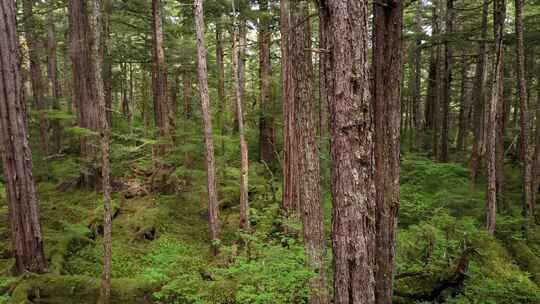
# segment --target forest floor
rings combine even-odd
[[[152,175],[153,161],[150,153],[128,151],[115,157],[126,161],[117,163],[113,170],[116,180],[121,183],[113,197],[113,303],[302,303],[307,295],[307,282],[312,275],[305,267],[298,220],[282,218],[279,213],[280,183],[262,166],[253,163],[250,169],[250,191],[252,234],[238,232],[238,188],[239,172],[236,161],[218,162],[220,181],[220,197],[222,228],[221,253],[215,258],[211,253],[206,207],[206,180],[201,153],[193,153],[198,144],[184,145],[170,155],[181,155],[180,159],[167,159],[170,170],[162,176]],[[506,200],[512,208],[498,217],[496,238],[489,237],[483,230],[484,202],[483,183],[474,190],[469,186],[468,171],[461,163],[439,164],[419,155],[409,154],[402,161],[400,224],[398,234],[396,269],[396,303],[427,303],[441,301],[452,303],[540,303],[540,232],[533,231],[527,242],[523,237],[521,227],[519,184],[519,170],[509,167],[507,171]],[[38,179],[46,254],[49,261],[49,275],[28,275],[17,278],[7,276],[14,260],[9,257],[9,234],[6,225],[0,226],[0,293],[0,303],[96,303],[99,296],[99,282],[102,253],[102,203],[100,193],[90,189],[71,188],[63,189],[62,184],[77,176],[82,168],[78,159],[67,157],[45,163],[36,162],[36,175]],[[328,241],[330,233],[330,192],[325,189],[324,196]],[[328,190],[328,165],[323,160],[323,183]],[[7,223],[7,208],[5,204],[0,210],[3,223]],[[163,190],[166,194],[151,192],[156,187]],[[329,249],[327,265],[331,265],[331,253]]]

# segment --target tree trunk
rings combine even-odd
[[[110,138],[105,97],[104,92],[104,85],[102,77],[102,66],[103,62],[101,50],[101,44],[103,37],[101,35],[101,13],[100,0],[93,0],[90,2],[89,27],[92,31],[88,34],[92,36],[92,42],[90,52],[91,61],[93,65],[92,74],[88,75],[96,85],[96,90],[95,95],[96,101],[99,106],[101,167],[104,202],[104,234],[103,238],[104,254],[104,267],[102,277],[101,302],[104,304],[110,303],[111,291],[112,239],[112,223],[111,200],[110,170],[109,151],[109,138]]]
[[[422,10],[423,8],[422,1],[417,1],[416,5],[415,20],[415,34],[416,36],[415,43],[413,69],[414,78],[413,89],[413,104],[414,102],[413,118],[415,131],[414,150],[419,151],[421,147],[423,138],[421,106],[421,75],[422,37],[423,33],[422,24]]]
[[[60,100],[62,97],[62,92],[58,78],[58,71],[56,49],[56,35],[54,13],[54,0],[49,0],[47,16],[47,73],[50,89],[51,87],[52,106],[54,110],[59,111],[60,109]],[[57,152],[61,151],[61,127],[60,123],[57,119],[52,121],[53,136],[52,143],[53,148],[50,152]]]
[[[474,188],[481,162],[482,152],[482,148],[484,145],[484,123],[485,103],[484,92],[485,71],[487,52],[487,28],[489,0],[483,0],[481,26],[481,34],[478,51],[473,90],[473,124],[474,136],[472,152],[469,164],[471,187]]]
[[[290,8],[290,0],[280,0],[280,20],[281,42],[281,57],[282,79],[282,97],[284,121],[283,132],[283,143],[284,147],[283,166],[283,196],[282,205],[283,211],[287,214],[293,214],[299,210],[299,193],[298,179],[296,175],[298,168],[297,154],[295,141],[296,139],[294,124],[295,119],[294,114],[294,89],[292,81],[292,70],[290,54],[291,50],[290,46],[292,39],[290,32],[292,27],[291,23]]]
[[[291,43],[290,55],[291,63],[295,68],[291,73],[292,80],[295,88],[293,97],[295,101],[294,109],[295,117],[294,126],[296,130],[296,143],[298,152],[298,173],[299,199],[303,225],[304,243],[308,266],[316,275],[311,282],[311,293],[308,304],[325,304],[329,302],[328,296],[325,290],[325,270],[324,263],[325,245],[323,212],[321,198],[319,152],[316,136],[317,128],[315,118],[315,112],[316,108],[313,87],[313,68],[311,50],[311,32],[310,23],[305,21],[309,18],[309,2],[305,0],[292,2],[291,11],[291,23],[293,27],[290,33],[294,39]]]
[[[192,80],[191,75],[187,74],[184,74],[183,80],[184,86],[183,84],[184,94],[184,115],[187,120],[189,120],[193,118],[193,93]]]
[[[158,156],[163,156],[167,153],[168,145],[166,143],[170,138],[169,114],[166,85],[166,76],[165,59],[163,41],[162,8],[161,0],[152,0],[153,48],[153,87],[155,124],[158,130],[157,139],[162,142],[159,143],[156,151]]]
[[[376,302],[382,304],[392,304],[393,289],[395,244],[399,201],[400,151],[400,117],[401,89],[403,58],[402,59],[403,1],[393,1],[392,5],[384,6],[379,3],[375,3],[373,9],[374,18],[373,41],[373,95],[375,126],[375,183],[377,192],[376,201],[376,221],[377,235],[375,257]]]
[[[109,129],[112,125],[112,89],[113,79],[112,68],[113,64],[112,59],[110,53],[110,36],[111,32],[110,19],[112,11],[112,0],[103,0],[103,11],[104,13],[102,25],[103,30],[102,49],[103,54],[104,58],[103,63],[104,63],[103,72],[103,82],[106,106],[106,115],[109,127]]]
[[[49,124],[45,112],[47,108],[45,100],[45,89],[41,67],[40,52],[38,44],[39,38],[35,32],[37,29],[37,25],[33,11],[33,6],[34,0],[24,0],[23,2],[24,24],[25,36],[28,47],[30,66],[30,70],[33,102],[38,112],[41,150],[45,155],[49,154],[49,139],[48,130]]]
[[[46,265],[44,254],[37,193],[32,172],[32,157],[28,139],[28,133],[24,102],[22,98],[22,86],[19,54],[20,50],[16,29],[16,5],[14,0],[0,2],[0,56],[0,70],[2,77],[0,84],[0,150],[2,158],[3,175],[5,183],[12,243],[15,260],[14,275],[20,275],[27,271],[41,273],[45,271]]]
[[[245,231],[249,230],[249,219],[248,174],[249,173],[248,168],[249,163],[248,156],[248,149],[244,134],[243,101],[244,96],[243,92],[245,83],[243,80],[245,77],[245,65],[240,63],[242,59],[242,55],[245,51],[244,49],[246,44],[245,35],[241,35],[241,20],[238,24],[235,19],[233,24],[234,28],[233,41],[234,39],[233,54],[233,66],[235,81],[236,117],[238,124],[238,133],[240,141],[241,163],[240,190],[240,229]]]
[[[204,27],[203,0],[195,0],[194,4],[195,20],[195,25],[197,41],[197,55],[198,69],[199,87],[203,117],[204,133],[206,148],[207,185],[208,197],[208,207],[210,230],[211,232],[212,246],[214,250],[214,254],[218,254],[219,236],[220,232],[218,200],[217,196],[216,185],[214,150],[212,134],[212,126],[210,110],[210,106],[208,84],[208,76],[206,58],[206,47],[204,37]]]
[[[374,268],[376,229],[375,221],[376,199],[374,176],[375,172],[373,109],[371,103],[369,87],[370,80],[368,58],[369,43],[368,24],[368,1],[346,0],[326,0],[321,2],[324,19],[322,26],[327,34],[326,42],[328,59],[325,67],[327,96],[331,121],[332,191],[332,228],[334,271],[334,303],[347,304],[363,303],[370,304],[375,303]]]
[[[520,122],[521,134],[521,141],[523,156],[522,174],[523,178],[523,213],[525,217],[525,226],[528,230],[530,223],[534,222],[534,203],[532,200],[532,170],[531,155],[529,151],[530,123],[528,102],[527,83],[525,76],[525,64],[523,28],[523,0],[515,0],[515,17],[516,39],[516,49],[518,90],[518,94],[520,101],[520,106],[521,118]]]
[[[467,97],[468,70],[469,68],[465,54],[463,52],[461,63],[461,73],[460,96],[460,107],[459,116],[458,131],[456,147],[458,151],[463,151],[465,148],[465,144],[469,130],[469,124],[468,115],[470,106],[469,105],[469,101]]]
[[[453,58],[452,60],[453,52],[449,39],[453,32],[453,25],[454,13],[453,0],[446,0],[447,8],[446,7],[445,34],[446,36],[444,44],[445,54],[444,75],[443,82],[444,87],[443,102],[441,109],[442,122],[441,131],[441,148],[439,160],[442,162],[449,162],[449,140],[450,118],[450,107],[452,96],[452,72]]]
[[[72,63],[74,99],[77,103],[79,126],[98,133],[100,128],[99,119],[99,105],[95,96],[96,92],[96,84],[93,78],[86,75],[93,75],[93,69],[96,67],[92,65],[89,50],[91,46],[91,40],[88,34],[90,32],[87,8],[88,2],[81,0],[70,0],[69,3],[70,26],[71,30],[70,36],[71,40],[71,55]],[[98,155],[96,145],[92,137],[86,136],[82,136],[80,140],[81,146],[81,153],[84,158],[92,159]]]
[[[438,120],[439,98],[438,81],[440,77],[439,62],[440,62],[438,41],[440,33],[438,9],[438,0],[434,0],[432,3],[432,35],[431,40],[432,44],[429,64],[428,89],[426,103],[426,121],[425,126],[426,132],[425,141],[425,146],[427,150],[431,150],[433,156],[437,156],[437,142],[433,140],[436,136]]]
[[[495,231],[498,189],[497,177],[497,167],[503,164],[498,163],[496,149],[498,128],[500,128],[499,119],[501,112],[499,114],[501,99],[503,59],[503,27],[506,13],[505,4],[505,0],[494,0],[494,25],[495,47],[495,58],[493,64],[493,83],[490,104],[489,103],[488,137],[487,135],[488,143],[487,151],[488,157],[488,169],[487,173],[488,179],[488,185],[486,195],[486,209],[487,207],[486,226],[488,231],[492,236]]]
[[[537,100],[536,121],[535,148],[534,155],[532,181],[533,179],[532,191],[532,195],[531,202],[535,205],[537,200],[538,194],[540,190],[540,81],[537,81]]]
[[[219,104],[218,119],[219,127],[221,138],[221,149],[223,155],[225,152],[224,140],[225,130],[225,114],[226,104],[225,81],[224,51],[223,48],[223,31],[222,18],[216,22],[216,58],[218,70],[218,94]]]
[[[270,26],[270,16],[268,16],[268,0],[259,0],[259,6],[262,13],[260,18],[259,41],[259,48],[260,90],[260,102],[259,125],[259,152],[260,150],[259,160],[271,168],[275,167],[275,142],[273,114],[274,114],[271,97],[271,65],[270,42],[271,35]]]

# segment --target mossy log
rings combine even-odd
[[[99,303],[100,295],[100,279],[84,276],[62,276],[51,274],[46,274],[32,277],[22,281],[14,289],[11,297],[12,303],[21,304],[34,304],[38,303],[59,304],[94,304]],[[150,283],[132,279],[113,279],[112,284],[112,293],[111,304],[152,304],[152,293],[158,290],[159,286]]]

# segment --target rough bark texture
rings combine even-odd
[[[162,156],[166,154],[168,146],[166,143],[170,138],[169,111],[168,103],[167,99],[165,58],[163,42],[163,32],[162,7],[161,0],[152,0],[152,8],[153,58],[153,88],[155,123],[158,130],[157,136],[159,141],[161,141],[157,148],[157,155]]]
[[[375,3],[373,8],[374,18],[373,51],[373,98],[375,121],[375,156],[376,164],[375,177],[377,193],[376,200],[376,219],[377,237],[375,258],[376,302],[382,304],[391,304],[393,292],[393,277],[397,216],[399,205],[400,148],[400,115],[402,70],[403,62],[402,53],[403,7],[403,1],[389,1],[384,5]]]
[[[374,152],[374,131],[373,110],[370,97],[369,84],[370,80],[368,47],[369,43],[368,26],[368,1],[346,0],[327,0],[322,2],[324,32],[326,33],[327,58],[325,67],[327,96],[329,107],[331,131],[332,183],[332,229],[334,268],[334,303],[346,304],[359,303],[375,304],[375,291],[374,264],[376,227],[375,219],[376,197],[374,178],[375,161]]]
[[[291,27],[290,4],[290,0],[280,0],[280,21],[281,43],[282,92],[282,99],[284,120],[283,133],[283,184],[283,194],[282,205],[283,211],[287,214],[294,214],[299,208],[298,179],[296,173],[298,169],[297,154],[295,142],[296,137],[295,134],[294,123],[295,119],[294,114],[294,88],[292,82],[292,68],[290,58],[291,46],[290,46],[292,38],[290,34]]]
[[[434,0],[432,3],[432,35],[431,40],[432,44],[429,63],[428,80],[428,90],[426,99],[425,118],[426,116],[425,129],[427,134],[425,136],[425,146],[426,150],[431,150],[432,154],[436,156],[437,145],[433,138],[436,138],[436,134],[438,121],[439,96],[438,83],[438,79],[440,78],[439,63],[439,46],[437,45],[440,33],[438,9],[438,0]]]
[[[517,66],[516,66],[518,82],[518,94],[520,101],[520,110],[521,116],[520,120],[521,136],[521,147],[523,155],[522,173],[523,183],[523,211],[525,218],[527,229],[534,216],[534,203],[532,200],[532,166],[531,155],[529,150],[530,123],[528,102],[527,83],[525,76],[525,58],[524,53],[523,20],[523,0],[515,0],[515,10],[516,46],[516,52]]]
[[[226,108],[225,78],[224,54],[223,47],[223,37],[222,22],[221,17],[216,24],[216,59],[218,70],[218,90],[219,108],[218,119],[219,129],[221,133],[221,149],[222,153],[225,153],[224,142],[225,129],[224,112]]]
[[[16,8],[15,1],[10,0],[0,2],[0,55],[0,149],[2,160],[3,175],[5,183],[12,243],[15,260],[14,274],[19,275],[26,271],[42,273],[45,269],[46,265],[43,247],[38,201],[32,170],[32,158],[28,140],[28,133],[24,102],[22,98],[22,83],[19,45],[16,30]]]
[[[458,131],[456,147],[458,151],[463,151],[465,148],[465,144],[469,130],[469,124],[468,115],[470,107],[469,99],[467,95],[468,73],[469,66],[465,54],[462,54],[461,63],[461,72],[460,95],[459,122],[458,123]]]
[[[110,19],[112,12],[112,0],[103,0],[103,12],[104,14],[102,23],[103,35],[102,43],[103,63],[103,82],[105,98],[106,108],[106,115],[109,127],[113,126],[112,125],[112,88],[113,82],[112,65],[113,67],[112,59],[110,55],[110,36],[111,32]]]
[[[240,229],[248,231],[249,227],[249,213],[248,190],[248,166],[249,164],[247,143],[245,137],[243,112],[244,96],[242,93],[244,89],[243,86],[246,84],[242,81],[245,76],[245,65],[240,64],[241,56],[245,51],[245,35],[240,35],[240,25],[234,21],[234,33],[233,37],[234,41],[233,52],[233,66],[235,81],[236,120],[238,124],[238,133],[240,141],[241,162],[240,189]]]
[[[317,128],[315,118],[315,103],[313,87],[313,68],[311,50],[311,30],[310,25],[307,21],[309,14],[309,2],[306,0],[292,1],[291,10],[291,23],[293,27],[290,32],[294,40],[293,46],[290,53],[292,66],[296,68],[292,71],[292,80],[294,84],[295,118],[294,127],[296,131],[296,144],[299,152],[298,157],[299,171],[295,174],[299,175],[299,200],[303,225],[304,243],[308,267],[318,275],[311,282],[311,293],[308,304],[325,304],[329,301],[325,286],[325,274],[324,261],[325,245],[323,212],[321,199],[319,151],[316,136]]]
[[[23,3],[24,24],[25,36],[28,47],[30,66],[30,78],[31,82],[33,103],[39,113],[38,119],[40,135],[40,143],[42,152],[45,154],[49,154],[49,138],[48,129],[49,125],[45,111],[46,110],[45,93],[46,89],[44,85],[43,77],[41,67],[41,62],[39,44],[39,38],[36,33],[37,25],[33,11],[34,0],[24,0]]]
[[[96,84],[90,76],[90,78],[86,75],[92,75],[95,65],[92,65],[90,56],[91,40],[87,8],[87,2],[82,0],[70,0],[69,3],[71,51],[71,58],[73,66],[72,70],[73,74],[73,87],[74,99],[77,103],[79,127],[88,129],[97,133],[100,129],[99,120],[99,106],[95,97],[96,91]],[[80,140],[82,156],[91,159],[97,155],[97,146],[90,136],[82,136]]]
[[[270,28],[270,17],[268,14],[268,0],[259,0],[259,6],[262,13],[259,23],[259,66],[260,72],[260,102],[259,125],[259,152],[260,150],[259,160],[267,165],[272,169],[275,165],[275,140],[273,114],[274,114],[271,97],[271,70],[270,37],[271,33]]]
[[[423,138],[421,106],[421,79],[422,45],[422,37],[423,33],[422,26],[422,10],[423,8],[422,1],[417,1],[416,5],[415,20],[415,33],[416,37],[415,42],[413,66],[414,81],[412,91],[414,109],[413,110],[413,119],[415,131],[414,138],[414,149],[419,151],[421,147]]]
[[[208,209],[209,221],[212,243],[214,250],[214,254],[218,253],[217,245],[219,241],[220,230],[218,200],[217,196],[214,151],[212,132],[212,125],[210,111],[210,106],[208,84],[208,76],[206,58],[206,46],[204,38],[204,29],[203,0],[195,0],[194,4],[195,20],[195,26],[197,41],[197,57],[198,69],[199,87],[203,118],[205,143],[206,147],[207,186],[208,198]]]
[[[540,80],[537,84],[537,101],[536,120],[535,149],[534,154],[533,167],[533,171],[532,200],[533,204],[536,204],[537,199],[540,188]]]
[[[484,123],[485,119],[484,115],[485,111],[484,92],[485,71],[487,52],[487,30],[488,12],[489,0],[484,0],[482,8],[481,35],[478,50],[473,91],[473,127],[474,135],[472,152],[469,164],[471,187],[474,187],[476,183],[476,179],[480,166],[482,154],[482,148],[484,145]]]
[[[52,100],[52,106],[54,110],[59,111],[60,109],[60,100],[62,97],[62,92],[58,76],[58,71],[56,49],[56,35],[54,13],[54,0],[49,0],[49,6],[47,14],[47,74]],[[53,131],[53,135],[51,152],[59,152],[61,149],[61,126],[59,120],[53,120],[51,123]]]
[[[101,44],[102,40],[101,31],[102,20],[100,0],[90,0],[89,28],[92,30],[88,34],[92,36],[90,54],[91,59],[94,66],[92,70],[93,74],[87,76],[96,84],[95,98],[99,108],[101,166],[103,198],[104,198],[104,234],[103,238],[104,254],[104,266],[102,276],[101,303],[106,304],[110,303],[111,293],[112,250],[112,223],[111,200],[110,170],[109,153],[109,140],[110,134],[108,122],[103,80],[101,74],[101,70],[103,62],[101,51]]]
[[[452,78],[453,52],[449,36],[453,34],[453,23],[454,15],[453,0],[447,0],[445,27],[445,33],[446,37],[444,42],[445,58],[443,81],[443,95],[441,109],[442,124],[441,129],[441,134],[440,138],[441,142],[441,148],[439,158],[440,162],[448,162],[449,158],[449,140],[450,118],[450,107],[452,96]]]
[[[493,81],[491,97],[489,108],[488,133],[487,137],[488,141],[487,153],[488,155],[488,169],[487,171],[488,183],[486,195],[486,226],[489,233],[493,235],[495,231],[495,227],[497,204],[498,189],[497,176],[497,167],[503,164],[498,163],[496,155],[497,137],[497,129],[501,127],[498,123],[500,114],[498,110],[500,109],[501,98],[503,59],[503,26],[506,12],[505,5],[505,0],[494,0],[494,25],[495,47],[495,58],[493,64]]]

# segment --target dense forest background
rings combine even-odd
[[[0,303],[410,303],[540,303],[540,214],[537,209],[540,178],[540,0],[383,0],[379,1],[331,0],[175,0],[0,0],[0,133],[3,174],[0,178]]]

